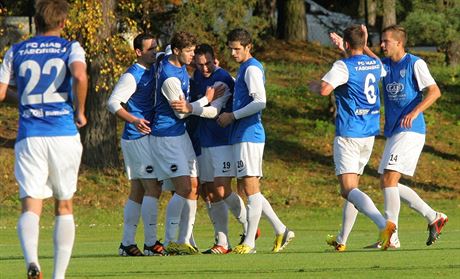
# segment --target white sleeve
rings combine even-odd
[[[12,65],[13,59],[13,52],[11,47],[6,53],[4,57],[3,62],[0,68],[0,82],[11,85],[16,85],[16,83],[13,69]]]
[[[381,72],[381,78],[385,77],[387,74],[387,70],[386,72],[385,67],[380,59],[378,60],[381,66],[382,71]]]
[[[85,52],[84,50],[79,43],[80,42],[73,42],[71,46],[71,51],[69,57],[69,65],[77,61],[86,64],[85,57]]]
[[[137,85],[135,79],[133,75],[129,73],[124,73],[120,78],[110,96],[107,105],[110,112],[114,114],[120,109],[122,108],[121,103],[126,103],[132,95],[136,91]]]
[[[329,72],[324,75],[322,79],[322,81],[326,82],[331,85],[334,89],[341,85],[346,84],[348,81],[349,77],[349,73],[347,68],[344,62],[340,60],[337,60],[333,65]]]
[[[182,91],[181,85],[181,81],[176,77],[170,77],[165,80],[162,85],[161,90],[163,97],[164,95],[170,104],[172,101],[176,101],[180,99],[180,96],[185,99],[185,97]],[[190,114],[184,113],[180,113],[176,111],[174,111],[175,114],[177,118],[182,119],[188,116]]]
[[[225,88],[224,95],[210,103],[210,106],[202,107],[198,107],[196,108],[192,106],[193,108],[192,114],[197,115],[201,117],[208,118],[215,118],[220,112],[222,108],[226,103],[228,100],[232,95],[232,94],[229,88],[225,83],[217,81],[212,87],[216,87],[222,84]]]
[[[421,59],[418,59],[414,64],[414,74],[418,84],[419,90],[422,90],[431,85],[437,84],[431,75],[427,65],[425,61]]]
[[[245,73],[244,79],[248,88],[249,94],[254,100],[244,107],[238,110],[233,112],[235,119],[240,119],[257,113],[262,110],[266,107],[266,94],[264,85],[263,80],[263,75],[262,70],[255,66],[249,66]]]

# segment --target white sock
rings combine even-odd
[[[40,268],[38,261],[38,251],[39,229],[39,224],[40,216],[30,211],[25,211],[27,212],[22,213],[18,221],[17,230],[19,238],[23,252],[24,257],[26,266],[26,270],[30,263],[35,263]]]
[[[429,224],[435,221],[437,214],[427,203],[423,201],[417,193],[409,187],[398,183],[399,194],[402,201],[406,202],[409,206],[411,208],[420,214],[425,217]]]
[[[132,245],[136,243],[135,238],[136,231],[140,216],[141,204],[135,202],[129,199],[128,199],[125,205],[124,210],[124,223],[122,243],[125,246]]]
[[[182,197],[175,193],[170,200],[167,206],[166,212],[165,231],[165,246],[170,242],[176,241],[177,233],[179,226],[179,222],[180,224],[182,210],[186,201],[186,199]]]
[[[274,211],[271,205],[268,201],[263,195],[262,197],[262,212],[263,214],[268,220],[271,224],[274,230],[276,235],[282,234],[286,231],[286,227],[282,222]]]
[[[249,196],[248,197],[247,211],[248,219],[248,231],[246,235],[245,239],[243,243],[253,248],[255,247],[255,237],[262,212],[263,202],[263,196],[260,192]]]
[[[346,244],[349,234],[350,234],[358,214],[358,211],[352,203],[346,200],[345,201],[343,206],[342,217],[342,225],[340,233],[338,234],[336,239],[337,243],[342,244]]]
[[[398,226],[398,220],[400,208],[400,200],[399,191],[398,187],[386,187],[383,189],[384,199],[384,205],[385,215],[388,220],[392,222],[397,226]]]
[[[386,220],[378,210],[373,202],[371,198],[357,188],[355,188],[349,192],[347,200],[353,204],[358,210],[367,216],[378,226],[379,230],[385,229],[386,224]]]
[[[214,227],[215,236],[216,240],[216,244],[225,247],[223,248],[228,248],[228,208],[225,202],[222,199],[222,201],[211,203],[210,207],[208,207],[208,211],[209,215]]]
[[[243,235],[247,235],[248,224],[247,221],[247,211],[243,201],[241,197],[237,194],[233,192],[225,199],[224,200],[230,210],[240,224],[242,225],[243,229]]]
[[[75,227],[73,215],[69,214],[70,215],[64,215],[56,216],[55,220],[54,237],[53,235],[54,243],[54,266],[53,279],[64,279],[66,270],[70,260],[75,237]]]
[[[179,232],[178,243],[180,244],[187,243],[185,244],[190,244],[190,240],[193,230],[195,219],[197,207],[197,200],[195,200],[185,199],[185,202],[181,213],[181,217],[179,227]]]
[[[142,204],[141,211],[144,227],[144,244],[148,246],[153,246],[157,240],[157,227],[158,205],[158,199],[154,197],[148,196],[144,196]]]

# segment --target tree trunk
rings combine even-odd
[[[367,17],[369,27],[375,27],[376,23],[377,13],[377,0],[365,0],[367,1],[368,17],[368,19]]]
[[[88,96],[86,106],[86,114],[88,119],[88,123],[82,130],[82,141],[84,148],[83,159],[83,163],[91,167],[105,168],[106,167],[115,167],[120,165],[117,146],[116,119],[107,109],[106,103],[112,88],[100,88],[96,92],[96,87],[101,84],[100,80],[110,78],[101,74],[101,70],[108,59],[115,54],[109,52],[108,54],[101,54],[88,63],[88,70],[90,79]],[[115,11],[116,5],[116,0],[104,0],[102,4],[104,23],[99,30],[97,39],[98,43],[105,44],[105,40],[115,33],[116,29],[115,17],[109,15]],[[113,84],[113,82],[108,82],[108,84]]]
[[[269,35],[274,36],[276,35],[276,0],[257,0],[254,10],[253,15],[256,16],[260,17],[264,19],[268,22],[269,26],[268,25],[267,31]]]
[[[305,2],[302,0],[287,0],[283,1],[277,1],[278,17],[278,37],[285,40],[290,41],[303,41],[307,40],[307,27],[305,7]]]
[[[456,41],[449,43],[446,50],[446,61],[448,65],[452,66],[456,66],[460,65],[460,43],[459,41]]]
[[[396,17],[395,0],[383,0],[383,18],[382,29],[383,29],[389,26],[397,24],[396,23]]]

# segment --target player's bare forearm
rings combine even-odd
[[[433,103],[435,103],[438,98],[441,97],[441,93],[439,87],[435,84],[434,84],[427,87],[426,95],[424,99],[422,101],[414,110],[418,111],[419,113],[424,111],[430,107]]]
[[[2,83],[0,81],[0,102],[3,102],[5,100],[8,88],[8,84]]]
[[[415,107],[410,113],[404,116],[401,122],[401,126],[405,128],[409,128],[412,127],[412,123],[415,118],[421,113],[423,112],[431,106],[441,95],[441,93],[439,87],[435,84],[427,87],[427,92],[425,97],[420,104]]]

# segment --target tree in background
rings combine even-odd
[[[382,30],[387,27],[396,24],[396,4],[395,0],[382,0],[383,18],[382,26]]]
[[[238,27],[247,29],[253,37],[253,41],[256,46],[261,43],[261,37],[262,31],[266,29],[268,25],[267,21],[261,17],[253,15],[254,10],[257,0],[242,0],[226,1],[204,0],[190,0],[178,6],[172,20],[173,20],[172,31],[185,30],[195,34],[198,38],[200,43],[208,43],[214,47],[219,54],[219,60],[225,61],[224,63],[232,66],[236,66],[230,57],[230,53],[227,51],[226,40],[227,33],[231,30]]]
[[[277,37],[289,41],[307,41],[307,26],[305,6],[305,2],[302,0],[288,0],[282,1],[278,0],[277,3],[278,18],[277,25]]]
[[[106,103],[115,82],[122,73],[125,66],[134,60],[127,41],[117,34],[117,20],[115,12],[117,7],[122,10],[127,7],[118,6],[116,0],[74,0],[72,4],[68,19],[69,23],[65,29],[67,37],[79,41],[86,52],[89,79],[90,83],[86,107],[88,123],[81,132],[82,142],[84,147],[83,162],[88,166],[101,168],[119,166],[120,164],[117,145],[118,141],[116,130],[116,118],[106,109]]]
[[[409,45],[421,44],[426,45],[436,45],[440,50],[446,54],[446,61],[448,65],[460,65],[460,0],[441,0],[431,1],[413,0],[413,9],[401,24],[407,28],[409,41]]]

